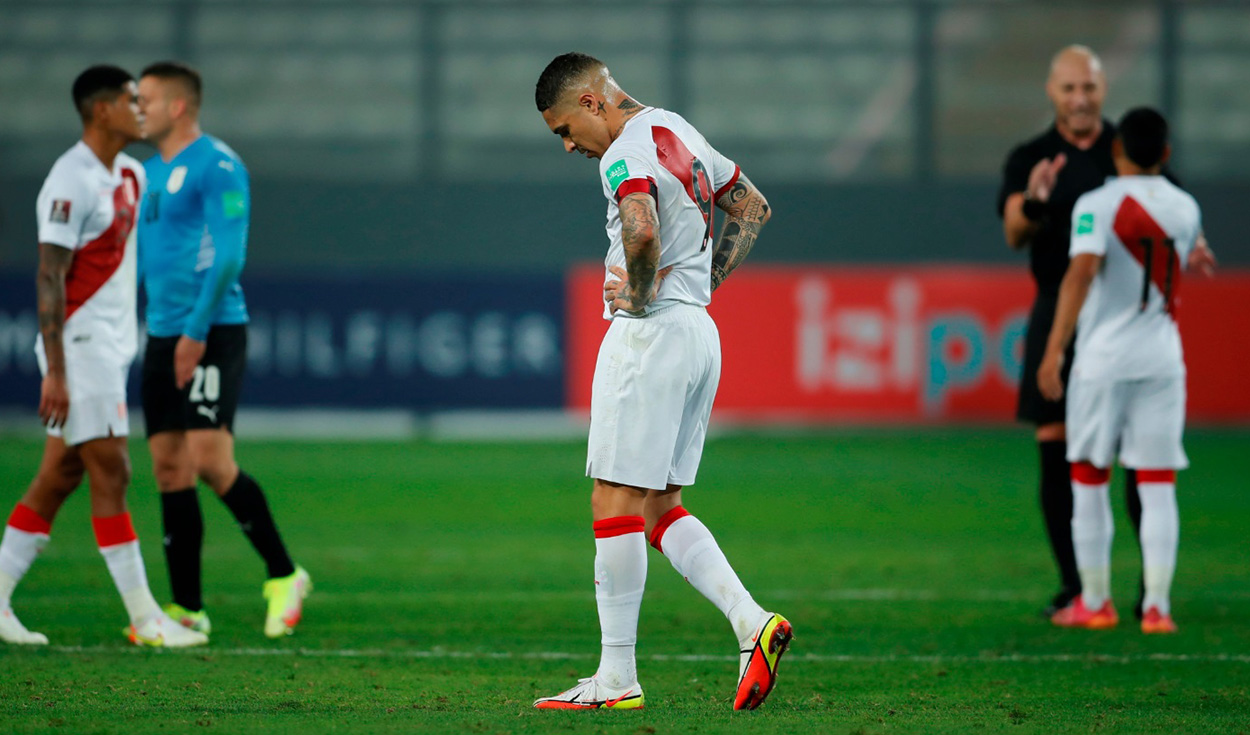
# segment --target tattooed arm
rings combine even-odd
[[[613,311],[622,310],[632,313],[640,312],[657,297],[659,282],[657,271],[660,255],[659,219],[655,199],[647,193],[633,193],[624,197],[619,204],[622,242],[626,257],[627,287],[621,289],[613,302]]]
[[[763,195],[743,173],[730,189],[716,201],[717,206],[729,215],[713,253],[711,270],[712,290],[716,290],[730,274],[744,261],[751,250],[763,225],[770,219],[771,211]]]
[[[40,259],[36,281],[39,327],[42,335],[47,364],[47,372],[42,383],[39,413],[45,424],[54,427],[63,425],[69,409],[69,403],[63,341],[63,331],[66,307],[65,279],[73,257],[73,250],[42,242],[39,246]]]

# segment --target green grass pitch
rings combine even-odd
[[[946,430],[738,436],[710,442],[698,486],[686,492],[686,506],[709,525],[757,600],[791,618],[797,635],[772,698],[758,712],[731,712],[737,649],[726,622],[654,552],[649,552],[650,571],[640,627],[639,670],[649,700],[642,712],[536,712],[532,699],[560,691],[596,668],[598,632],[592,586],[592,542],[583,443],[469,444],[418,443],[322,444],[241,442],[240,461],[265,486],[288,544],[317,585],[297,635],[277,642],[262,637],[262,566],[219,502],[201,491],[207,525],[205,587],[215,631],[208,649],[146,652],[128,647],[120,634],[126,617],[91,538],[85,489],[68,503],[55,527],[52,544],[16,591],[15,608],[26,624],[52,638],[47,650],[0,648],[0,733],[581,733],[877,733],[1250,732],[1250,496],[1246,482],[1248,434],[1243,431],[1194,431],[1187,442],[1194,468],[1181,475],[1182,544],[1173,600],[1179,635],[1144,638],[1130,617],[1140,567],[1117,476],[1113,590],[1126,620],[1112,632],[1066,631],[1050,627],[1037,613],[1054,586],[1035,494],[1035,450],[1026,430]],[[158,507],[144,444],[132,441],[135,471],[131,502],[155,595],[168,599]],[[0,439],[0,482],[5,514],[37,466],[39,443]]]

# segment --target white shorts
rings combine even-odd
[[[1185,469],[1189,463],[1182,445],[1186,399],[1185,378],[1181,376],[1134,380],[1082,380],[1073,376],[1068,386],[1066,427],[1068,461],[1084,461],[1102,469],[1109,468],[1117,455],[1123,467],[1135,469]]]
[[[126,391],[129,363],[119,365],[115,357],[102,355],[90,349],[77,348],[71,343],[65,345],[65,354],[69,409],[64,427],[47,429],[48,435],[64,438],[66,445],[75,446],[91,440],[112,436],[128,436],[129,430]],[[38,362],[42,376],[47,374],[46,357],[40,344],[36,350]]]
[[[614,318],[600,347],[593,380],[587,473],[588,477],[646,489],[663,489],[670,484],[685,486],[695,483],[721,368],[719,334],[715,324],[704,308],[686,304],[678,304],[643,318]]]

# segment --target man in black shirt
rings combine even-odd
[[[1035,424],[1041,464],[1040,497],[1046,526],[1062,584],[1044,614],[1048,617],[1069,604],[1082,590],[1072,545],[1071,524],[1073,504],[1069,465],[1066,458],[1065,402],[1046,400],[1038,390],[1036,377],[1055,312],[1059,287],[1067,268],[1072,207],[1081,195],[1103,184],[1115,171],[1111,150],[1115,134],[1113,124],[1100,116],[1107,87],[1100,60],[1089,48],[1075,45],[1061,50],[1052,61],[1046,90],[1055,110],[1055,122],[1045,133],[1013,149],[1007,160],[998,205],[1008,245],[1014,249],[1029,248],[1031,272],[1038,290],[1029,318],[1016,418]],[[1127,484],[1128,505],[1135,530],[1141,522],[1135,475],[1130,471]],[[1066,385],[1073,354],[1070,347],[1062,376]]]

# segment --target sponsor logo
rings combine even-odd
[[[206,417],[214,423],[218,422],[217,416],[219,408],[215,406],[211,408],[201,405],[197,407],[197,413]]]
[[[226,171],[233,172],[235,169],[233,162],[226,160],[222,160],[218,162],[218,166]]]
[[[615,192],[621,183],[629,177],[629,171],[625,160],[623,159],[611,165],[607,170],[606,176],[611,191]]]
[[[187,166],[178,166],[172,170],[167,181],[166,189],[169,194],[175,194],[181,189],[185,181],[187,173]]]
[[[1076,235],[1092,234],[1094,225],[1094,217],[1093,213],[1085,213],[1080,215],[1077,221]]]
[[[76,335],[72,338],[72,342],[76,344],[79,343],[84,343],[90,341],[92,335],[80,334],[81,335]]]
[[[51,222],[61,224],[66,224],[69,222],[71,207],[71,200],[57,199],[53,200],[49,220]]]
[[[246,214],[247,208],[247,201],[243,191],[234,190],[222,193],[222,203],[223,213],[226,218],[234,219],[242,217]]]

